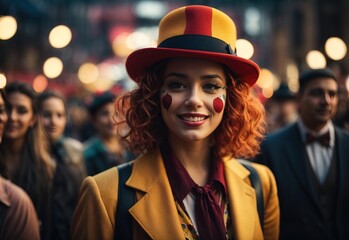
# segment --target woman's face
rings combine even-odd
[[[0,141],[1,143],[3,134],[5,126],[5,125],[8,119],[6,109],[5,103],[3,98],[2,97],[1,93],[0,95]]]
[[[181,141],[195,141],[207,139],[218,126],[222,119],[224,111],[226,95],[226,76],[222,65],[212,61],[197,59],[177,58],[170,61],[166,67],[163,80],[164,82],[160,95],[162,116],[165,123],[169,130],[169,137],[172,139],[177,139]]]
[[[50,141],[52,142],[56,142],[62,135],[64,131],[66,124],[67,121],[66,116],[66,111],[64,103],[60,98],[55,97],[51,97],[42,102],[42,109],[41,116],[44,127]]]
[[[114,104],[110,102],[101,107],[96,113],[94,117],[94,124],[97,130],[99,135],[103,138],[108,138],[117,136],[116,133],[117,133],[116,129],[116,124],[113,117],[114,117],[114,111],[115,113]]]
[[[33,113],[32,103],[31,99],[26,95],[19,92],[14,92],[8,95],[9,108],[8,117],[8,121],[5,129],[4,136],[9,139],[17,139],[24,138],[28,130],[35,122],[34,111]]]

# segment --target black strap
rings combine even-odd
[[[128,210],[131,208],[135,201],[135,190],[129,187],[125,184],[127,180],[131,174],[132,170],[132,162],[128,162],[117,166],[118,171],[119,175],[118,198],[115,220],[115,233],[114,238],[120,240],[132,240],[132,218]]]
[[[257,202],[257,208],[259,216],[259,218],[262,230],[263,230],[264,222],[264,202],[262,186],[260,178],[258,173],[252,165],[248,162],[244,160],[239,160],[239,161],[250,173],[249,178],[251,182],[252,187],[255,189]]]

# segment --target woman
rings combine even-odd
[[[39,228],[39,223],[35,209],[28,195],[20,188],[14,184],[0,176],[0,239],[21,239],[19,240],[31,239],[35,240],[40,239]],[[7,116],[6,109],[7,102],[5,93],[3,89],[0,89],[0,144],[1,144],[4,128],[8,118]],[[4,165],[0,154],[0,170],[4,169]]]
[[[54,219],[61,219],[55,223],[54,229],[57,229],[55,236],[60,239],[70,239],[70,225],[73,212],[76,206],[79,190],[82,182],[86,175],[85,167],[82,156],[83,146],[80,142],[74,139],[63,136],[63,134],[67,121],[67,115],[65,98],[60,93],[47,90],[39,95],[38,102],[40,117],[49,140],[50,146],[50,152],[57,165],[56,169],[54,187],[55,185],[54,202]]]
[[[3,142],[0,147],[0,151],[5,168],[1,170],[1,174],[26,191],[33,202],[41,222],[41,238],[47,239],[52,227],[51,220],[51,193],[52,185],[55,169],[55,164],[51,159],[47,150],[47,142],[41,125],[37,118],[36,97],[35,93],[28,85],[18,82],[8,83],[5,89],[8,97],[8,121],[5,129]]]
[[[138,50],[131,54],[126,61],[126,67],[130,77],[138,83],[138,88],[121,98],[119,113],[124,114],[131,131],[124,137],[133,149],[140,150],[144,153],[132,163],[132,172],[126,183],[128,189],[135,192],[135,201],[125,213],[132,215],[132,239],[278,239],[279,210],[275,180],[270,170],[261,165],[251,164],[261,178],[264,200],[264,216],[260,223],[257,211],[256,194],[249,181],[249,172],[235,157],[249,158],[257,153],[264,130],[264,113],[261,105],[252,93],[251,87],[258,79],[259,67],[251,61],[237,57],[235,53],[236,32],[234,23],[227,15],[216,9],[205,6],[188,6],[173,10],[160,21],[158,47]],[[96,238],[111,239],[119,235],[119,211],[124,195],[117,192],[124,187],[117,177],[123,175],[120,169],[111,169],[96,176],[87,178],[83,184],[78,205],[73,218],[73,238]],[[122,109],[125,105],[129,105],[128,110]]]

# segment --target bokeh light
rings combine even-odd
[[[7,78],[6,78],[5,74],[1,73],[0,74],[0,89],[5,87],[7,82]]]
[[[0,40],[7,40],[13,37],[15,34],[17,30],[17,22],[15,18],[11,16],[2,16],[4,17],[0,17]]]
[[[309,67],[313,69],[325,68],[327,63],[326,64],[326,59],[324,55],[319,51],[315,50],[313,50],[309,52],[308,53],[306,56],[306,61]]]
[[[99,72],[98,68],[95,64],[91,63],[85,63],[81,65],[78,71],[78,77],[81,82],[85,84],[89,84],[94,82],[97,81],[97,80],[99,76]]]
[[[329,57],[334,60],[340,60],[344,58],[347,53],[347,47],[344,41],[341,39],[337,37],[332,37],[328,39],[325,44],[325,51],[328,56]]]
[[[48,82],[47,78],[43,75],[38,75],[38,77],[37,75],[33,81],[33,88],[36,92],[40,93],[44,91],[47,87],[48,86]]]
[[[252,43],[245,39],[238,39],[236,42],[237,55],[240,57],[247,59],[249,59],[253,56],[254,52],[254,48],[252,44]]]
[[[70,42],[72,38],[72,33],[69,27],[68,27],[64,25],[58,25],[52,29],[49,35],[49,41],[53,48],[62,48],[67,46]]]
[[[266,88],[272,87],[273,86],[273,82],[274,78],[273,74],[270,70],[263,68],[262,68],[260,72],[260,75],[256,83],[257,85],[258,86],[263,89]]]
[[[266,87],[268,88],[263,88],[262,91],[263,96],[266,98],[271,98],[273,96],[274,90],[272,87]]]
[[[43,71],[45,75],[46,76],[52,79],[57,77],[62,73],[63,69],[63,63],[59,58],[55,57],[51,57],[46,60],[43,66]]]

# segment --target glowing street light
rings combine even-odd
[[[308,53],[306,56],[306,61],[309,67],[313,69],[317,69],[326,67],[326,59],[324,55],[319,51],[315,50],[313,50],[309,52]]]
[[[68,27],[64,25],[58,25],[52,29],[49,35],[49,41],[53,48],[62,48],[67,46],[70,42],[72,38],[72,33],[69,27]]]
[[[63,69],[63,63],[59,58],[55,57],[51,57],[46,60],[43,67],[43,71],[45,75],[46,76],[52,79],[57,77],[62,73]]]
[[[344,41],[341,39],[337,37],[332,37],[328,39],[325,44],[325,51],[328,56],[329,57],[334,60],[340,60],[344,58],[347,53],[347,47]]]
[[[11,16],[2,16],[4,17],[0,17],[0,40],[7,40],[13,37],[15,34],[17,30],[17,22],[15,18]]]
[[[254,52],[254,48],[252,44],[252,43],[245,39],[238,39],[236,42],[237,55],[240,57],[247,59],[249,59],[253,56]]]

